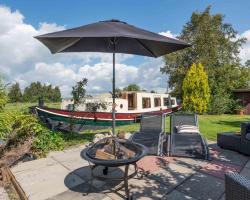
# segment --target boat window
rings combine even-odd
[[[175,105],[175,99],[171,99],[171,105]]]
[[[120,104],[120,109],[124,108],[123,107],[123,104]]]
[[[149,98],[142,98],[142,104],[143,108],[151,108],[151,99]]]
[[[69,111],[73,111],[73,106],[75,105],[71,104],[68,104],[67,107],[68,112]]]
[[[154,107],[160,107],[161,105],[161,98],[157,97],[155,98],[154,99]]]
[[[163,98],[164,104],[164,106],[170,106],[169,103],[169,98]]]

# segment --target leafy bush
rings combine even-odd
[[[13,113],[9,112],[0,112],[0,139],[2,140],[6,140],[8,136],[12,129],[12,126],[15,120],[15,115]]]
[[[0,111],[2,111],[8,100],[7,94],[6,93],[6,89],[4,85],[0,74]]]
[[[63,150],[64,148],[64,141],[60,133],[53,131],[47,130],[49,129],[39,127],[40,130],[37,132],[37,136],[35,138],[33,142],[33,147],[32,149],[34,154],[38,157],[42,157],[46,155],[49,151],[56,150]]]
[[[208,113],[211,114],[218,114],[231,113],[235,108],[236,103],[234,99],[228,94],[223,92],[216,92],[218,93],[212,96],[211,97],[210,103],[208,109]]]
[[[52,131],[40,124],[36,117],[29,114],[22,114],[18,112],[17,113],[13,112],[2,112],[0,115],[0,139],[6,140],[8,146],[17,145],[24,142],[26,140],[31,139],[33,140],[32,147],[32,152],[35,156],[40,157],[45,156],[49,151],[56,150],[62,150],[65,146],[63,137],[62,133],[58,132]]]

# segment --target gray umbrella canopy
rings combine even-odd
[[[106,21],[102,21],[95,23],[71,29],[50,33],[34,37],[47,46],[52,53],[69,52],[102,52],[113,53],[113,103],[115,104],[115,53],[122,53],[139,55],[153,57],[157,57],[179,50],[186,48],[190,45],[182,41],[170,38],[148,31],[141,29],[118,20],[110,20]],[[113,107],[113,134],[115,131],[115,105]]]
[[[103,21],[79,27],[75,28],[52,33],[42,35],[35,37],[48,47],[52,53],[67,52],[97,52],[122,53],[140,55],[152,57],[157,57],[182,49],[190,45],[182,41],[170,38],[148,31],[144,30],[120,21],[116,20],[110,20],[108,21]],[[115,49],[111,42],[116,37],[116,42]]]

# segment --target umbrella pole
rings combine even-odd
[[[113,89],[112,94],[113,101],[112,110],[112,132],[114,136],[115,134],[115,124],[116,126],[115,119],[115,106],[116,108],[115,99],[115,94],[116,96],[115,91],[115,53],[113,53],[113,74],[112,87],[112,91]]]

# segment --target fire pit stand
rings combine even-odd
[[[132,196],[129,194],[128,181],[131,178],[135,176],[142,177],[144,172],[138,168],[136,162],[146,155],[148,151],[146,147],[140,144],[132,142],[127,140],[123,140],[112,137],[113,138],[105,138],[96,143],[88,148],[82,153],[82,157],[89,162],[90,167],[91,171],[91,178],[90,191],[92,187],[94,179],[103,180],[123,181],[124,183],[119,187],[114,190],[116,192],[124,188],[125,190],[126,199],[131,200]],[[133,152],[132,156],[127,157],[123,155],[123,156],[119,157],[119,156],[114,159],[108,158],[110,159],[103,159],[97,156],[100,149],[105,148],[105,144],[109,142],[108,140],[114,140],[114,144],[117,145],[114,149],[118,152],[119,145],[121,145],[120,148],[123,149],[125,148],[128,152],[132,151]],[[125,170],[123,176],[119,177],[111,177],[107,175],[108,173],[109,167],[120,167],[125,165]],[[95,172],[95,168],[99,166],[103,166],[104,167],[103,171],[103,175],[97,175]],[[129,167],[130,165],[134,166],[134,172],[129,175]],[[102,156],[105,155],[104,153],[101,153]],[[93,165],[90,164],[93,163]]]

